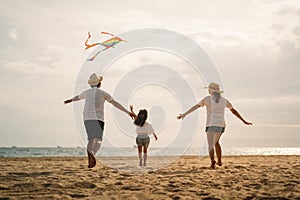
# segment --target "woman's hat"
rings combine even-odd
[[[207,89],[209,89],[213,92],[222,93],[224,92],[220,90],[220,88],[219,84],[215,83],[216,82],[211,82],[208,87],[204,87]]]
[[[101,76],[98,77],[94,72],[93,75],[92,73],[88,81],[88,84],[93,85],[91,86],[99,84],[103,79],[103,77]]]

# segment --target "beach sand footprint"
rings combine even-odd
[[[83,181],[84,182],[76,182],[74,185],[75,189],[76,187],[80,188],[84,188],[89,189],[98,187],[97,186],[97,185],[91,182],[87,182]]]

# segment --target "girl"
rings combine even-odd
[[[211,161],[211,169],[215,169],[216,162],[214,159],[214,149],[216,150],[216,154],[218,159],[218,165],[222,167],[221,155],[222,157],[222,150],[220,145],[219,140],[222,134],[225,130],[225,125],[224,112],[226,107],[238,118],[246,125],[252,125],[252,123],[245,121],[238,112],[238,111],[234,109],[231,103],[225,98],[221,96],[222,91],[221,91],[218,83],[211,82],[207,88],[210,95],[203,98],[200,102],[189,109],[189,110],[182,114],[179,114],[178,119],[183,119],[187,115],[191,113],[200,107],[206,106],[207,114],[206,125],[206,129],[205,131],[207,135],[208,147],[210,157]]]
[[[130,109],[134,116],[136,116],[134,119],[134,123],[136,126],[136,131],[137,135],[136,139],[136,143],[138,147],[139,163],[139,164],[141,167],[143,163],[145,167],[146,166],[147,158],[147,149],[149,145],[150,140],[149,135],[152,134],[154,135],[155,139],[156,140],[157,140],[157,136],[154,131],[152,126],[150,123],[146,122],[147,116],[147,110],[145,109],[141,109],[138,114],[137,117],[135,114],[133,110],[133,105],[130,105]],[[143,158],[142,155],[142,150],[144,153]]]

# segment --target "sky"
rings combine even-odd
[[[227,127],[221,141],[225,147],[300,147],[300,77],[300,2],[296,0],[280,1],[239,0],[219,1],[190,0],[177,2],[169,0],[163,1],[154,0],[150,1],[131,0],[127,1],[111,1],[47,0],[43,1],[35,0],[18,1],[14,0],[0,0],[0,110],[0,146],[28,146],[32,147],[69,146],[75,147],[85,145],[84,132],[79,128],[83,125],[75,119],[82,116],[75,112],[72,105],[64,105],[62,101],[75,95],[74,90],[79,72],[92,51],[84,50],[84,43],[90,30],[96,43],[108,37],[99,34],[103,31],[119,34],[142,28],[152,28],[170,30],[186,36],[203,48],[216,67],[222,79],[225,95],[246,120],[253,122],[253,126],[249,127],[244,125],[227,110],[226,115]],[[203,88],[206,83],[194,73],[190,65],[177,56],[167,52],[151,50],[141,50],[124,56],[115,61],[105,73],[102,88],[113,95],[121,78],[129,71],[141,66],[155,64],[171,67],[189,83],[199,101],[208,93]],[[177,105],[180,100],[166,88],[156,85],[147,85],[132,93],[131,100],[136,109],[145,107],[151,111],[150,119],[156,127],[160,140],[152,146],[157,147],[168,146],[174,139],[182,122],[175,119],[176,115],[188,109]],[[105,109],[106,116],[105,137],[104,146],[110,143],[117,146],[132,146],[135,138],[124,135],[116,122],[114,115],[124,115],[107,103]],[[201,146],[204,140],[205,109],[201,108],[186,119],[192,121],[197,115],[197,129],[194,134],[191,146]],[[128,118],[128,128],[134,130]],[[195,102],[184,102],[191,107]],[[84,102],[75,102],[82,107]],[[127,102],[119,102],[127,106]]]

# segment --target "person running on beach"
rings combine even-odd
[[[144,164],[145,167],[147,164],[147,151],[150,141],[149,135],[152,134],[154,135],[156,141],[157,139],[157,135],[156,135],[152,126],[150,123],[146,122],[147,118],[147,111],[148,110],[144,109],[139,110],[139,112],[137,116],[135,114],[133,110],[133,105],[130,105],[131,114],[132,113],[137,117],[134,117],[134,123],[136,126],[136,132],[137,136],[136,139],[136,143],[138,147],[139,163],[140,167],[141,166]],[[142,155],[142,150],[144,154]]]
[[[246,125],[252,125],[252,123],[245,121],[242,117],[238,112],[238,111],[234,109],[231,103],[225,98],[221,96],[222,91],[221,91],[218,83],[211,82],[207,88],[210,95],[205,97],[198,103],[192,107],[184,113],[177,116],[178,119],[182,119],[186,116],[194,111],[200,107],[206,106],[207,113],[206,126],[205,132],[207,133],[208,148],[211,161],[211,169],[215,169],[216,162],[214,159],[214,150],[215,148],[218,161],[217,164],[222,167],[222,163],[221,159],[222,155],[222,150],[219,141],[222,134],[225,130],[225,120],[224,116],[225,108],[226,107],[238,118]]]
[[[103,77],[99,77],[94,73],[89,76],[88,84],[92,87],[84,91],[80,94],[70,99],[64,101],[65,104],[80,100],[85,99],[85,103],[83,113],[83,117],[84,123],[88,138],[87,150],[88,158],[88,168],[92,168],[96,166],[96,160],[95,155],[101,146],[103,136],[104,126],[104,106],[105,100],[120,110],[124,112],[134,119],[135,115],[126,109],[119,103],[112,98],[111,95],[103,90],[99,89],[101,85],[101,81],[103,80]]]

